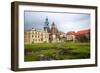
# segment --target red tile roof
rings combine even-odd
[[[82,30],[77,32],[76,35],[81,35],[88,34],[90,31],[90,29],[86,29],[88,30]]]
[[[88,34],[90,31],[90,29],[86,29],[88,30],[81,30],[77,32],[72,31],[68,32],[67,31],[67,35],[81,35]]]
[[[67,32],[67,35],[73,35],[77,34],[73,31],[69,32]]]

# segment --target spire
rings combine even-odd
[[[55,23],[53,21],[52,26],[55,27]]]
[[[58,30],[54,22],[52,22],[51,31],[52,34],[57,34],[58,32]]]

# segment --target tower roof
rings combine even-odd
[[[49,22],[47,16],[44,23],[44,27],[49,27]]]
[[[50,34],[57,34],[58,32],[58,31],[57,27],[56,27],[54,22],[53,21],[50,32],[52,33]]]
[[[52,26],[55,26],[55,23],[53,21]]]

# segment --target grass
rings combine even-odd
[[[90,44],[89,43],[85,43],[73,42],[68,42],[64,43],[49,43],[35,44],[30,44],[24,45],[26,51],[24,59],[26,61],[39,61],[41,57],[41,54],[45,59],[45,57],[50,59],[57,60],[72,59],[81,59],[90,58]],[[33,53],[30,54],[27,54],[27,50],[31,50],[29,51]]]

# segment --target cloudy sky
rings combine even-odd
[[[52,22],[54,22],[58,29],[58,30],[63,32],[76,31],[87,29],[91,28],[90,27],[90,14],[75,13],[65,13],[51,12],[43,12],[29,11],[24,11],[24,30],[29,30],[33,28],[39,29],[43,29],[45,20],[47,17],[49,21],[49,27],[51,27]]]

